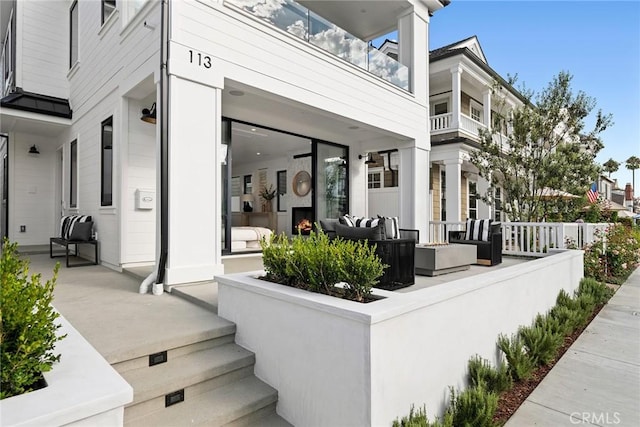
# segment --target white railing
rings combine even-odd
[[[535,222],[502,222],[502,252],[506,255],[530,256],[537,257],[545,256],[549,249],[559,248],[563,249],[570,248],[581,248],[595,241],[599,236],[598,231],[603,232],[610,225],[606,223],[557,223]],[[431,221],[429,226],[430,240],[434,242],[448,242],[448,231],[465,230],[465,222]]]
[[[479,129],[487,129],[486,125],[467,116],[461,113],[460,118],[460,128],[467,132],[468,132],[477,137],[480,136]]]
[[[430,126],[431,131],[447,130],[451,128],[452,113],[446,113],[430,117]]]

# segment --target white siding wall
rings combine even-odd
[[[9,156],[10,160],[9,203],[9,219],[10,223],[9,238],[21,245],[38,245],[48,243],[48,238],[55,235],[55,220],[53,216],[55,205],[55,189],[56,151],[55,147],[48,145],[46,137],[24,134],[10,134]],[[29,147],[36,144],[41,154],[37,155],[28,155]],[[20,225],[26,225],[26,233],[19,232]]]
[[[100,242],[100,257],[102,262],[117,267],[127,263],[153,262],[155,258],[155,211],[135,211],[134,194],[136,188],[155,189],[155,126],[139,121],[139,115],[143,104],[148,108],[147,97],[144,101],[127,100],[125,91],[154,73],[157,61],[149,60],[157,57],[159,46],[159,24],[154,31],[143,27],[144,16],[139,16],[123,30],[122,16],[118,11],[101,27],[100,1],[85,2],[81,1],[79,5],[79,66],[70,76],[70,99],[74,116],[73,124],[64,142],[68,143],[78,136],[78,156],[79,178],[78,213],[93,215]],[[114,160],[113,205],[109,207],[100,207],[101,163],[101,122],[113,115]],[[159,8],[154,6],[143,10],[159,22]]]
[[[172,6],[174,26],[173,41],[213,56],[216,69],[222,70],[226,77],[286,98],[301,102],[346,118],[356,120],[412,138],[425,132],[427,120],[427,105],[422,105],[410,94],[406,93],[362,70],[337,58],[333,55],[313,46],[266,23],[245,15],[219,3],[204,4],[197,2],[173,2]]]
[[[139,120],[143,106],[149,107],[154,100],[143,102],[131,100],[128,105],[128,115],[129,123],[126,165],[123,169],[123,188],[122,201],[123,225],[122,264],[145,262],[153,262],[155,253],[155,242],[156,208],[149,210],[140,210],[135,208],[135,198],[137,189],[156,192],[156,126]]]
[[[69,1],[50,1],[17,1],[17,8],[22,17],[22,25],[17,30],[22,43],[22,60],[16,68],[20,76],[18,84],[26,91],[62,98],[69,98],[69,85],[66,77],[69,67]]]

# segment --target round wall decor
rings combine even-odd
[[[300,171],[295,174],[293,179],[292,186],[293,191],[297,196],[302,197],[307,195],[311,189],[311,178],[310,174],[306,171]]]

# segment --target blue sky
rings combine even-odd
[[[430,22],[430,50],[475,35],[477,36],[490,66],[502,76],[518,74],[517,88],[522,83],[537,92],[545,88],[555,75],[564,70],[573,75],[572,87],[575,94],[580,89],[596,100],[596,108],[613,115],[614,125],[601,134],[605,146],[596,159],[600,164],[611,158],[622,163],[632,155],[640,157],[640,1],[479,1],[452,0],[451,4],[435,13]],[[623,188],[633,175],[622,164],[618,172],[612,174]],[[636,170],[636,186],[640,187],[640,170]],[[586,124],[593,124],[593,117]],[[640,196],[640,189],[634,195]]]

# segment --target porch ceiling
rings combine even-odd
[[[412,7],[410,1],[388,0],[344,0],[338,1],[298,0],[299,3],[352,34],[366,41],[385,34],[396,28],[398,17],[406,10]]]
[[[243,121],[308,137],[351,146],[362,143],[374,147],[380,144],[387,146],[407,142],[407,138],[390,132],[325,111],[248,86],[236,82],[226,81],[222,99],[223,116]],[[238,96],[231,95],[240,91],[244,95]],[[277,149],[282,154],[282,147]]]
[[[5,133],[13,132],[20,133],[26,133],[44,136],[56,136],[68,129],[71,124],[70,119],[56,117],[25,111],[17,110],[3,107],[0,111],[0,132]]]

